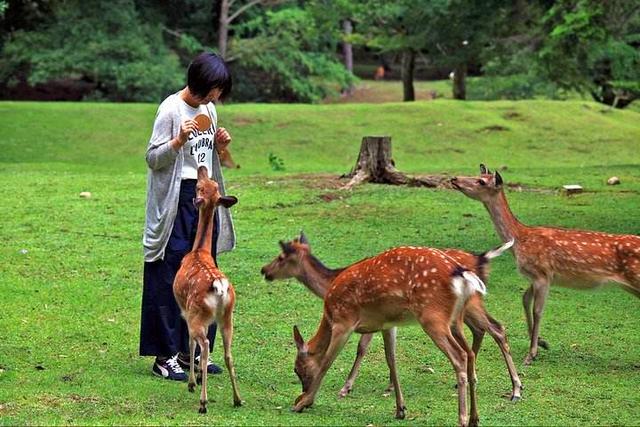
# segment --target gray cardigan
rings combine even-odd
[[[183,113],[189,116],[196,113],[197,109],[188,106],[176,93],[166,98],[158,108],[151,137],[146,152],[146,161],[149,168],[148,173],[145,228],[143,237],[144,257],[144,262],[152,262],[163,258],[177,212],[182,170],[184,158],[183,150],[176,151],[168,144],[178,133],[182,122],[185,118]],[[232,250],[235,246],[235,234],[231,216],[229,210],[220,206],[217,211],[220,225],[216,248],[218,253]],[[219,185],[221,193],[226,194],[219,158],[214,148],[212,161],[213,165],[212,177]],[[205,107],[211,117],[215,129],[217,129],[217,117],[213,105],[209,104]]]

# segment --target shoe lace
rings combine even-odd
[[[166,360],[167,365],[171,368],[174,373],[184,373],[183,369],[182,369],[177,360],[177,355],[175,356],[170,358]]]

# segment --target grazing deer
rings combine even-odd
[[[211,248],[214,210],[219,205],[228,208],[238,202],[234,196],[221,196],[217,183],[209,179],[207,169],[202,165],[198,170],[198,178],[194,203],[199,211],[199,221],[192,251],[183,258],[180,268],[176,275],[173,286],[174,295],[188,326],[190,355],[190,367],[188,383],[188,390],[193,393],[196,383],[194,368],[196,341],[201,351],[200,360],[201,392],[199,413],[207,413],[207,366],[209,354],[209,341],[207,337],[207,329],[213,321],[217,322],[221,331],[223,342],[225,363],[230,376],[233,393],[234,406],[241,406],[241,399],[238,390],[231,351],[233,332],[233,311],[235,300],[235,290],[224,274],[217,267],[212,257]]]
[[[491,173],[484,165],[480,165],[480,177],[456,177],[452,179],[452,186],[471,198],[482,202],[489,213],[499,236],[504,241],[515,239],[513,249],[519,271],[532,282],[523,295],[523,302],[530,339],[530,348],[524,364],[529,364],[536,358],[539,346],[547,348],[546,342],[540,338],[539,331],[546,298],[551,284],[580,289],[589,289],[597,287],[608,282],[616,282],[635,296],[640,297],[640,237],[633,235],[620,235],[598,232],[545,227],[530,227],[519,222],[510,210],[503,188],[503,180],[498,172]]]
[[[298,329],[294,325],[294,338],[297,348],[295,371],[302,384],[302,394],[296,399],[292,410],[299,412],[312,405],[325,374],[352,333],[369,334],[382,331],[386,359],[395,391],[396,403],[396,419],[404,418],[406,409],[396,370],[395,359],[395,326],[417,322],[451,361],[457,375],[458,411],[459,425],[477,425],[479,419],[476,398],[475,355],[465,340],[461,326],[466,303],[475,293],[485,294],[486,287],[476,274],[461,267],[457,262],[440,250],[430,248],[398,247],[351,265],[335,277],[325,294],[323,318],[315,335],[309,342],[305,343]],[[470,414],[468,419],[466,402],[467,386],[469,386]]]
[[[333,280],[343,271],[347,268],[329,269],[312,254],[307,237],[302,232],[299,237],[290,242],[279,242],[282,252],[270,263],[264,266],[261,271],[265,278],[270,281],[294,277],[302,283],[314,294],[323,299]],[[472,349],[477,357],[485,333],[487,332],[494,338],[500,349],[505,360],[512,384],[511,401],[518,401],[521,397],[522,385],[511,356],[505,331],[502,325],[490,316],[487,312],[481,295],[477,293],[470,296],[464,316],[464,321],[471,330],[473,335]],[[461,250],[451,249],[446,249],[442,251],[465,268],[477,274],[483,282],[487,283],[489,261],[498,256],[512,246],[513,242],[508,242],[500,247],[479,255],[475,255]],[[345,397],[352,389],[361,364],[374,334],[362,334],[358,344],[356,358],[346,381],[339,393],[339,397]]]

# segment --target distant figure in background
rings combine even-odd
[[[381,65],[377,67],[374,74],[374,80],[383,80],[385,76],[385,67],[382,65]]]
[[[144,252],[144,267],[140,343],[140,356],[155,356],[152,373],[170,380],[187,381],[187,376],[183,369],[189,366],[189,346],[188,331],[173,294],[173,282],[183,257],[193,248],[198,222],[198,211],[192,202],[195,196],[198,166],[205,166],[210,175],[219,185],[220,194],[225,194],[219,154],[232,140],[226,129],[217,127],[216,102],[228,96],[232,87],[232,77],[222,57],[212,53],[201,53],[190,64],[187,73],[187,86],[166,98],[158,108],[146,155],[148,170],[146,217],[143,240]],[[232,250],[235,245],[235,235],[229,210],[218,206],[214,217],[216,233],[212,236],[211,251],[215,261],[217,253]],[[216,327],[215,322],[209,329],[210,354],[215,339]],[[220,373],[222,369],[208,360],[207,373]]]

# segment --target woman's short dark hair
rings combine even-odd
[[[218,55],[214,53],[203,52],[194,58],[188,68],[187,75],[187,84],[191,93],[204,99],[212,89],[217,88],[221,90],[220,99],[223,100],[231,93],[232,81],[231,75],[227,66],[223,59]]]

